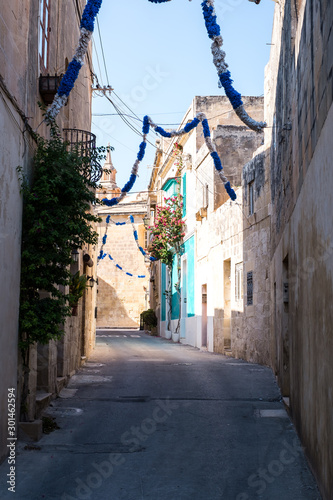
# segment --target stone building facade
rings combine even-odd
[[[221,97],[197,97],[183,120],[182,126],[199,111],[206,112],[225,171],[236,188],[237,200],[232,205],[214,178],[213,167],[205,148],[203,136],[194,132],[181,141],[186,157],[187,213],[184,219],[195,236],[195,273],[191,284],[195,291],[195,317],[189,318],[181,336],[181,342],[271,366],[274,372],[325,500],[333,498],[332,423],[333,416],[332,367],[333,346],[332,342],[333,248],[332,206],[333,60],[333,3],[325,0],[281,0],[275,7],[270,59],[265,72],[265,101],[264,118],[267,123],[263,140],[245,153],[248,130],[242,137],[241,126],[232,110],[218,108]],[[161,140],[150,187],[161,188],[172,166],[164,160],[170,150],[170,142]],[[155,265],[154,276],[153,304],[159,315],[163,301],[163,281],[159,269]],[[244,103],[252,116],[262,120],[262,108],[256,109],[255,97]],[[153,193],[150,197],[150,207],[160,201]],[[182,288],[188,293],[189,284],[182,281]],[[164,335],[163,324],[160,320],[160,333]],[[238,151],[242,151],[244,158],[237,158]],[[197,221],[193,226],[193,213]],[[181,314],[186,312],[182,305]]]
[[[17,419],[19,418],[21,377],[17,375],[21,365],[18,353],[18,329],[20,274],[20,254],[22,219],[22,199],[16,167],[21,166],[28,177],[32,175],[32,160],[36,145],[33,135],[33,129],[46,138],[50,132],[42,123],[43,117],[37,103],[44,99],[39,90],[39,78],[41,74],[54,76],[63,73],[72,57],[79,38],[79,21],[85,4],[84,0],[75,2],[35,1],[1,2],[0,13],[0,129],[0,249],[2,259],[2,282],[0,306],[1,337],[0,362],[0,462],[7,453],[6,443],[7,431],[7,389],[13,387],[16,392]],[[81,355],[85,356],[93,345],[94,317],[93,292],[89,291],[81,306],[82,313],[78,318],[73,317],[66,323],[64,340],[39,349],[35,346],[31,349],[30,362],[30,385],[29,420],[34,420],[38,415],[38,402],[42,404],[55,394],[58,388],[81,363]],[[69,98],[67,106],[62,109],[57,121],[61,128],[90,130],[91,116],[91,53],[89,52],[86,63]],[[79,265],[83,272],[82,255]],[[94,249],[85,249],[91,253]]]
[[[333,353],[332,331],[333,257],[332,195],[333,177],[332,169],[333,99],[333,3],[326,1],[300,0],[296,2],[285,0],[276,5],[270,61],[266,69],[266,86],[265,90],[266,114],[269,127],[266,132],[270,158],[270,177],[272,208],[271,223],[271,328],[274,340],[272,344],[271,362],[283,394],[290,398],[290,406],[293,418],[325,499],[333,498],[333,425],[332,359]]]
[[[99,206],[96,211],[103,221],[98,225],[99,241],[98,249],[102,247],[103,239],[107,228],[107,238],[102,250],[107,256],[98,262],[97,271],[98,282],[97,305],[97,328],[137,328],[140,324],[140,314],[149,307],[148,295],[149,283],[149,262],[140,251],[134,237],[133,230],[137,230],[138,244],[143,248],[147,247],[143,219],[147,213],[147,195],[143,193],[127,195],[122,202],[113,207]],[[103,168],[110,172],[102,177],[101,187],[97,192],[97,198],[111,197],[116,196],[120,191],[116,183],[116,171],[112,163],[110,151]],[[134,221],[134,229],[129,218],[132,214]],[[110,224],[106,223],[107,216],[110,216]]]
[[[196,308],[198,317],[196,345],[215,352],[228,354],[250,360],[262,361],[261,351],[254,354],[253,348],[248,340],[249,329],[252,337],[257,335],[264,343],[268,333],[268,321],[263,329],[255,331],[258,325],[252,318],[254,305],[247,305],[245,281],[249,266],[253,272],[262,267],[262,260],[267,255],[254,248],[251,258],[246,243],[248,226],[255,235],[258,230],[256,215],[249,223],[247,200],[244,191],[248,187],[244,183],[244,166],[253,162],[252,157],[258,153],[263,143],[263,134],[258,134],[246,128],[231,111],[227,98],[220,97],[224,120],[223,124],[218,124],[211,135],[222,162],[224,173],[236,190],[237,198],[235,202],[231,202],[217,174],[205,143],[196,154],[194,164],[196,179],[196,290]],[[258,120],[263,120],[264,106],[263,98],[245,96],[244,101],[250,113]],[[213,116],[218,116],[220,109],[216,101]],[[258,295],[254,292],[254,300],[258,301]]]
[[[181,258],[181,276],[180,341],[198,347],[221,353],[226,353],[252,360],[268,360],[260,352],[254,353],[244,334],[244,326],[250,322],[252,329],[258,328],[254,321],[248,319],[255,314],[244,302],[243,295],[245,274],[244,265],[244,240],[247,236],[247,229],[250,224],[253,237],[253,252],[251,265],[260,268],[263,258],[267,259],[267,247],[258,249],[255,245],[259,225],[265,216],[263,210],[257,220],[255,215],[251,224],[244,215],[243,200],[244,181],[242,172],[245,164],[249,164],[258,148],[262,148],[263,136],[247,129],[233,112],[226,96],[195,97],[182,122],[182,126],[199,112],[204,112],[208,118],[214,143],[221,158],[225,174],[237,191],[237,202],[232,204],[215,171],[212,159],[204,142],[201,125],[189,134],[176,141],[183,147],[182,193],[184,197],[184,221],[186,225],[186,233],[184,239],[184,252]],[[150,207],[163,203],[163,194],[160,190],[175,173],[174,160],[169,156],[173,144],[161,138],[149,189],[161,194],[150,194]],[[159,329],[161,335],[165,335],[166,319],[163,315],[165,279],[163,281],[163,267],[156,263],[153,267],[153,285],[151,289],[152,303],[160,320]],[[244,101],[258,121],[263,119],[263,98],[245,97]],[[262,202],[268,204],[268,185],[259,190],[259,172],[257,176],[258,194],[256,201],[259,210],[259,199],[264,191],[266,196]],[[266,328],[256,334],[262,339],[268,338],[269,318],[266,313],[266,321],[260,325]],[[173,330],[178,326],[178,316],[170,323]],[[261,235],[262,242],[268,236]]]

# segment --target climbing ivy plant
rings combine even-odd
[[[71,255],[73,248],[80,248],[85,244],[97,244],[98,236],[91,225],[101,220],[91,213],[91,205],[96,202],[94,191],[97,185],[81,174],[91,168],[92,161],[101,159],[106,148],[99,148],[87,157],[80,156],[77,151],[69,151],[68,146],[61,138],[58,130],[54,125],[50,140],[37,136],[37,149],[34,157],[33,176],[30,181],[24,176],[21,168],[19,168],[24,202],[22,240],[22,258],[19,325],[21,351],[26,351],[29,345],[35,342],[46,344],[49,340],[60,338],[63,333],[62,328],[65,318],[72,313],[69,305],[70,295],[65,292],[71,282],[70,265],[72,261]]]

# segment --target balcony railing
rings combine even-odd
[[[63,137],[65,142],[68,143],[68,146],[71,151],[75,151],[79,155],[85,158],[90,157],[92,152],[96,149],[96,136],[91,132],[78,129],[63,129]],[[91,159],[91,162],[88,164],[83,162],[82,171],[82,175],[86,178],[93,182],[98,182],[101,178],[103,171],[103,167],[95,159]]]

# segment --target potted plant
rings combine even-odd
[[[80,275],[79,271],[72,276],[70,285],[69,290],[69,304],[72,308],[72,316],[77,316],[78,302],[83,295],[86,288],[87,283],[87,279],[85,275]]]
[[[149,309],[147,310],[142,312],[141,314],[142,320],[144,324],[144,329],[146,329],[153,332],[156,332],[157,320],[157,318],[153,309]]]

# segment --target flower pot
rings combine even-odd
[[[78,316],[78,305],[74,305],[72,308],[72,316]]]
[[[172,333],[171,335],[171,331],[166,329],[165,332],[165,338],[169,340],[170,338],[171,340]]]
[[[180,338],[180,334],[179,332],[177,333],[172,333],[172,338],[173,342],[174,342],[178,343]]]

